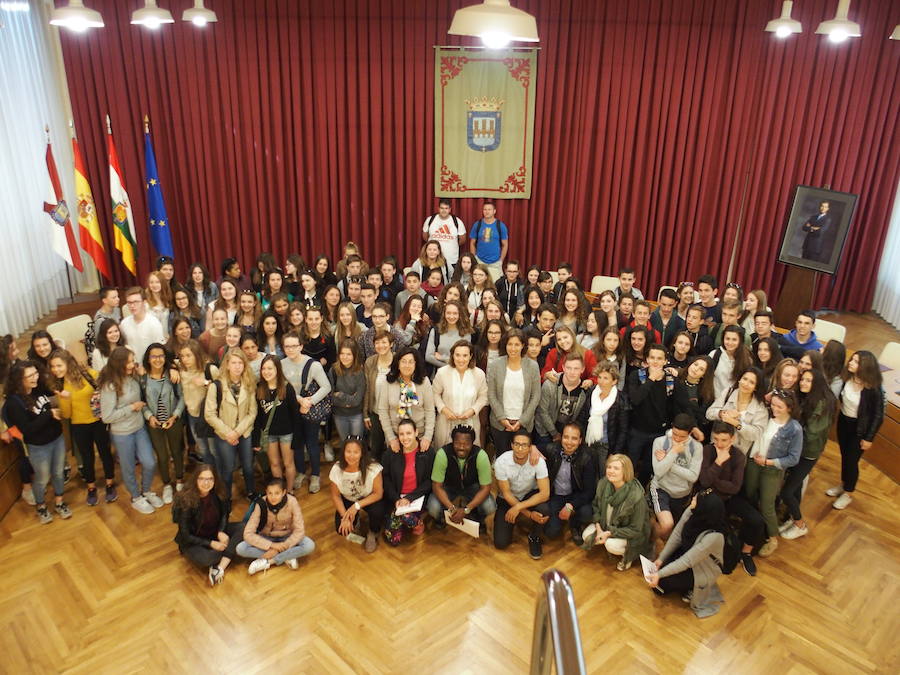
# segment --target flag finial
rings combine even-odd
[[[49,125],[45,124],[45,128],[44,128],[47,141],[48,145],[50,142],[50,136]]]
[[[144,129],[145,133],[149,133],[149,118],[147,114],[145,114],[143,118],[144,125]]]
[[[77,139],[77,134],[74,127],[74,121],[70,118],[69,123],[70,133],[72,137]]]
[[[107,114],[106,117],[107,133],[111,135],[112,133],[111,126],[111,122],[109,114]]]

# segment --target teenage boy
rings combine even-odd
[[[787,355],[785,350],[791,351],[784,335],[774,330],[774,317],[771,311],[766,310],[764,311],[758,311],[754,316],[754,324],[756,332],[752,334],[751,339],[752,345],[761,339],[771,337],[775,339],[781,349],[783,355]],[[803,356],[801,351],[800,356]]]
[[[348,277],[346,285],[347,291],[346,299],[354,305],[354,309],[358,309],[361,305],[361,290],[362,286],[365,282],[363,278],[359,276],[354,276],[352,277]]]
[[[647,328],[650,333],[652,342],[657,343],[662,343],[660,332],[653,327],[650,322],[651,312],[651,306],[646,300],[637,300],[634,304],[633,317],[632,321],[620,328],[620,335],[624,338],[625,333],[628,328],[639,326]]]
[[[715,276],[707,274],[699,277],[697,284],[697,290],[700,296],[700,304],[704,310],[704,321],[709,328],[716,324],[721,323],[721,309],[717,299],[718,287],[718,282]]]
[[[519,278],[520,267],[518,261],[514,260],[508,260],[505,266],[504,278],[497,282],[498,298],[507,316],[512,317],[520,306],[524,305],[524,282]]]
[[[562,375],[557,381],[545,380],[541,387],[541,398],[535,414],[535,444],[542,453],[546,454],[547,447],[552,443],[559,443],[565,426],[573,423],[581,429],[586,428],[591,402],[592,389],[585,390],[582,386],[581,374],[584,367],[584,357],[571,353],[564,362]]]
[[[674,311],[679,301],[675,291],[667,288],[661,291],[657,308],[651,313],[650,323],[661,336],[661,344],[670,345],[676,334],[686,329],[686,322]]]
[[[355,254],[351,254],[347,258],[346,266],[347,274],[343,279],[339,280],[337,286],[343,297],[349,297],[348,292],[348,286],[351,278],[360,276],[362,268],[362,261],[361,257]]]
[[[120,329],[128,345],[133,350],[135,363],[141,363],[148,347],[152,344],[165,342],[162,326],[156,317],[148,313],[143,289],[136,286],[128,289],[125,294],[126,303],[131,313],[130,315],[124,318],[120,324]]]
[[[741,303],[730,300],[722,303],[721,310],[721,322],[710,330],[709,334],[715,348],[721,346],[724,328],[731,325],[738,326],[738,322],[742,309]],[[752,345],[751,336],[744,331],[744,339],[745,344],[749,349]]]
[[[404,284],[402,276],[397,274],[398,266],[397,260],[392,256],[387,256],[382,261],[379,267],[383,281],[383,287],[390,295],[390,302],[392,307],[397,296],[404,288]]]
[[[432,215],[423,223],[422,236],[423,241],[435,240],[439,242],[443,256],[449,267],[451,274],[460,256],[460,247],[464,245],[466,238],[466,229],[462,220],[451,214],[451,205],[449,199],[443,198],[439,200],[438,212]]]
[[[381,302],[388,302],[390,306],[392,306],[394,299],[389,290],[384,286],[384,282],[382,274],[379,269],[370,268],[366,275],[366,282],[375,288],[376,294],[376,301]]]
[[[618,324],[619,328],[629,326],[634,318],[633,313],[635,302],[634,296],[629,293],[621,295],[619,299]]]
[[[528,461],[532,445],[528,431],[521,430],[513,433],[510,451],[497,456],[494,467],[499,489],[493,535],[495,547],[501,550],[507,548],[512,540],[515,523],[520,516],[530,521],[529,552],[532,559],[537,560],[542,557],[542,539],[544,525],[549,519],[550,484],[546,461],[542,456],[535,465]]]
[[[434,299],[421,288],[421,279],[418,272],[412,270],[406,274],[404,280],[405,288],[398,293],[394,304],[395,316],[399,316],[409,298],[415,295],[422,297],[425,302],[426,309],[434,303]]]
[[[700,472],[703,459],[703,446],[689,435],[695,424],[694,418],[683,412],[673,418],[672,427],[662,436],[655,439],[652,449],[653,476],[649,488],[649,494],[656,517],[654,526],[656,537],[666,541],[686,508],[685,500],[689,497]]]
[[[547,297],[547,301],[559,305],[563,294],[567,287],[566,283],[573,275],[573,268],[570,262],[560,262],[557,268],[558,279],[557,283],[552,286],[552,289]]]
[[[619,281],[619,286],[614,290],[617,300],[624,294],[630,293],[636,300],[643,300],[644,296],[640,290],[634,287],[636,276],[633,268],[625,267],[620,269],[618,277]]]
[[[546,302],[553,302],[552,295],[554,284],[553,279],[550,273],[546,271],[541,271],[538,276],[538,280],[537,284],[544,296]]]
[[[649,349],[646,368],[641,368],[631,373],[626,380],[626,389],[631,407],[629,418],[630,426],[628,437],[628,454],[635,468],[635,473],[644,485],[651,476],[651,449],[655,439],[665,434],[671,423],[672,409],[672,395],[674,391],[674,377],[665,373],[664,369],[668,356],[665,348],[658,344],[652,344]]]
[[[368,282],[361,285],[360,290],[360,298],[361,304],[356,308],[357,320],[368,328],[371,328],[373,324],[371,316],[377,300],[377,291],[374,285]]]
[[[821,350],[824,346],[817,338],[814,331],[816,316],[814,311],[808,309],[800,312],[797,317],[795,323],[795,328],[785,335],[785,343],[787,347],[787,352],[783,351],[784,355],[799,359],[806,350]]]
[[[708,327],[703,323],[704,309],[698,305],[692,305],[687,309],[685,323],[685,329],[689,334],[692,342],[691,355],[706,355],[713,350],[713,344],[708,332]]]
[[[95,330],[98,330],[102,322],[107,319],[112,319],[118,322],[122,321],[122,314],[120,306],[120,298],[118,288],[106,286],[100,289],[99,293],[101,304],[100,308],[96,311],[93,318]]]
[[[470,252],[476,257],[477,261],[487,265],[493,282],[502,277],[502,266],[508,252],[508,229],[506,224],[495,218],[496,207],[493,201],[488,200],[483,203],[483,217],[474,223],[469,234],[470,240]]]

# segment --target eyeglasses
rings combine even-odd
[[[527,442],[517,442],[513,441],[511,444],[512,447],[519,448],[526,448],[530,447],[531,443]]]
[[[694,282],[686,281],[680,284],[681,287],[692,287],[695,285]]]
[[[299,344],[284,344],[283,347],[286,350],[290,350],[297,349],[301,348]]]
[[[150,354],[148,358],[153,360],[164,359],[165,359],[165,355],[163,354]]]
[[[212,476],[208,477],[201,476],[197,478],[198,483],[199,482],[214,482],[215,479]]]

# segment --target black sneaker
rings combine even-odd
[[[542,542],[540,538],[536,537],[528,536],[529,546],[529,553],[530,557],[534,560],[540,560],[542,557]]]
[[[754,562],[750,553],[741,553],[741,564],[746,573],[751,576],[755,577],[757,573],[757,568]]]
[[[584,541],[583,540],[582,531],[581,527],[571,528],[571,535],[573,543],[579,547],[583,545]]]

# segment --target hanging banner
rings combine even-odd
[[[467,197],[530,198],[531,192],[537,49],[519,50],[490,50],[447,48],[435,48],[435,192],[437,197]]]

